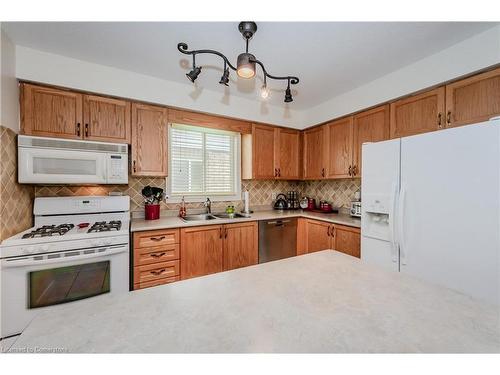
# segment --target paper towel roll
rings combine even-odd
[[[246,190],[244,193],[244,211],[245,213],[249,213],[250,212],[249,207],[249,192]]]

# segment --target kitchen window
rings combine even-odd
[[[237,200],[241,199],[240,156],[240,134],[235,132],[180,124],[169,124],[169,177],[167,177],[167,186],[168,202],[179,202],[183,195],[187,201],[204,201],[208,196],[212,200],[216,201]]]

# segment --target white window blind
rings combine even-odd
[[[237,186],[239,158],[237,156],[239,141],[239,134],[232,132],[187,125],[171,124],[169,131],[170,168],[169,175],[170,194],[175,195],[197,196],[206,195],[235,195],[239,190]]]

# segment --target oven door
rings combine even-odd
[[[128,244],[105,247],[84,249],[3,259],[1,264],[2,270],[2,327],[1,338],[20,333],[38,312],[53,309],[56,314],[59,305],[105,294],[111,294],[129,291],[129,259]]]
[[[107,154],[102,152],[92,152],[73,150],[56,149],[25,147],[18,147],[18,154],[19,158],[18,173],[20,183],[79,184],[98,184],[106,183],[107,167]]]

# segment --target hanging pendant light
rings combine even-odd
[[[270,78],[276,80],[287,80],[288,84],[285,93],[285,102],[292,102],[293,100],[290,88],[290,84],[299,84],[299,78],[294,76],[275,76],[268,73],[265,68],[263,63],[257,59],[254,55],[248,52],[249,41],[257,31],[257,26],[255,22],[247,21],[239,23],[238,28],[246,43],[246,51],[238,55],[236,67],[231,64],[225,55],[217,51],[205,49],[201,50],[193,50],[189,51],[187,43],[179,43],[177,47],[182,54],[193,55],[193,69],[186,75],[191,82],[195,81],[201,72],[201,67],[196,67],[195,62],[195,56],[198,54],[211,54],[216,55],[222,58],[224,62],[224,71],[219,83],[228,86],[229,80],[229,68],[235,71],[239,77],[246,79],[250,79],[256,76],[256,65],[260,66],[263,72],[264,78],[264,84],[261,89],[260,94],[263,99],[269,97],[270,92],[267,86],[266,78]]]

